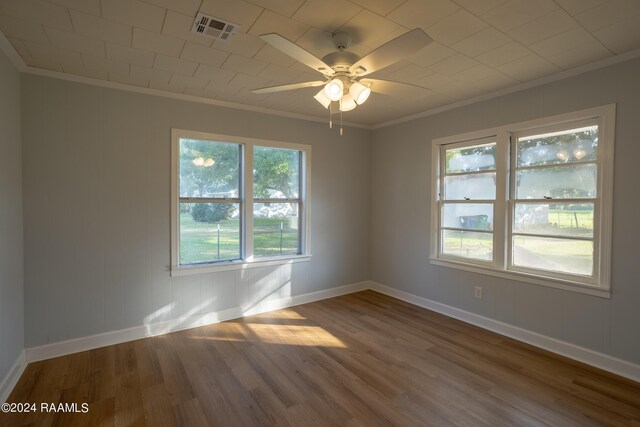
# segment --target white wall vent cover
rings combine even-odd
[[[209,16],[201,12],[198,12],[192,29],[192,33],[199,34],[211,38],[228,42],[236,31],[241,27],[237,24],[233,23]]]

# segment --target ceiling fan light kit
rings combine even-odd
[[[356,102],[353,97],[349,94],[345,94],[340,100],[340,104],[339,105],[340,111],[345,112],[350,111],[356,108],[358,104]]]
[[[371,92],[371,88],[362,84],[358,82],[353,82],[348,90],[350,94],[358,105],[362,105],[368,98]]]
[[[324,88],[317,93],[314,97],[318,102],[324,106],[324,108],[329,108],[330,105],[332,101],[326,94]]]
[[[344,84],[340,78],[334,78],[327,83],[324,88],[324,91],[327,97],[332,101],[338,101],[342,98],[344,90]]]
[[[350,36],[343,32],[334,33],[332,37],[337,50],[320,59],[308,51],[276,33],[265,34],[260,36],[262,40],[305,65],[321,73],[325,80],[284,85],[251,90],[255,93],[269,93],[309,87],[324,86],[314,97],[324,108],[330,108],[332,102],[338,101],[340,112],[350,111],[365,102],[372,91],[393,95],[397,91],[425,92],[425,88],[409,84],[363,77],[397,62],[427,46],[432,40],[422,29],[414,29],[384,44],[361,58],[357,55],[346,50],[351,40]]]

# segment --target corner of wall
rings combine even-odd
[[[7,230],[0,241],[0,250],[3,254],[0,263],[0,402],[4,402],[24,368],[24,256],[22,176],[21,107],[20,76],[19,67],[11,56],[6,54],[8,41],[0,32],[0,91],[3,95],[0,99],[0,129],[4,130],[0,143],[0,211],[0,229]]]

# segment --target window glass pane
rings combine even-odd
[[[493,258],[493,234],[487,233],[468,231],[442,230],[442,253],[448,255],[453,255],[468,258],[491,261]]]
[[[300,179],[299,175],[300,159],[301,152],[297,150],[254,146],[254,198],[285,198],[294,199],[299,197],[299,187]]]
[[[443,208],[443,226],[446,227],[481,230],[493,230],[493,204],[487,204],[451,203],[446,203]]]
[[[220,261],[225,260],[236,260],[241,258],[240,245],[240,227],[239,204],[219,203],[180,203],[180,264],[189,264]]]
[[[570,198],[594,198],[596,195],[596,182],[597,166],[594,164],[583,164],[585,165],[562,166],[557,166],[545,168],[520,170],[516,171],[516,198],[521,199],[542,199],[546,197],[551,197],[555,199]]]
[[[470,172],[490,170],[495,170],[496,166],[496,143],[480,145],[446,150],[445,165],[446,174],[453,173]]]
[[[584,237],[593,237],[594,203],[577,204],[557,203],[521,203],[515,205],[515,213],[514,218],[513,231],[523,233],[567,236]]]
[[[496,196],[496,175],[494,171],[493,173],[485,173],[466,175],[445,176],[444,181],[444,187],[445,191],[444,200],[464,200],[468,198],[472,200],[493,200]]]
[[[529,236],[513,236],[513,264],[517,266],[566,273],[588,276],[592,275],[593,261],[593,241],[561,239]]]
[[[580,161],[591,161],[596,160],[598,140],[598,126],[586,127],[559,132],[523,137],[519,138],[517,144],[517,166],[525,166],[559,164]]]
[[[254,203],[254,211],[253,240],[255,257],[272,256],[290,255],[299,253],[299,205],[296,203]]]
[[[202,140],[185,139],[181,137],[179,147],[180,169],[180,197],[223,197],[236,198],[239,194],[240,164],[240,145],[234,144]]]

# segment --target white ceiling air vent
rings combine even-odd
[[[233,23],[209,16],[201,12],[198,12],[192,29],[192,33],[199,34],[211,38],[229,42],[232,36],[240,27],[238,24]]]

